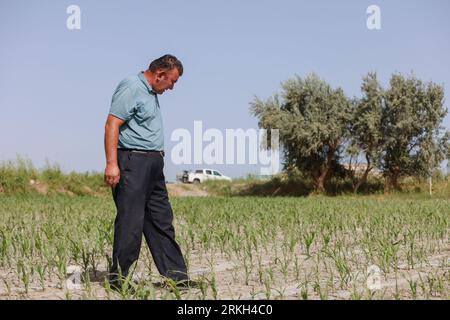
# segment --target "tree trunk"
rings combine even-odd
[[[320,173],[320,174],[315,176],[315,180],[316,186],[317,191],[321,193],[325,193],[328,182],[332,174],[331,165],[332,167],[332,162],[334,158],[335,148],[330,147],[327,153],[327,157],[325,165],[323,169]]]
[[[318,178],[316,182],[316,188],[320,193],[324,193],[326,192],[325,183],[325,175],[323,174],[321,174]]]
[[[401,191],[401,188],[399,184],[399,179],[400,175],[398,170],[396,170],[388,173],[387,179],[387,183],[388,191],[394,190],[397,191]]]
[[[371,165],[370,156],[366,155],[367,166],[363,175],[357,182],[353,184],[353,189],[354,193],[357,193],[361,185],[365,184],[369,173],[372,169]]]

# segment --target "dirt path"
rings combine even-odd
[[[209,196],[209,193],[201,187],[201,185],[186,184],[178,183],[168,183],[167,187],[169,194],[170,197],[198,197]]]

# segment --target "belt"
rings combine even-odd
[[[165,156],[165,152],[164,151],[152,150],[133,149],[124,148],[118,148],[118,150],[123,151],[127,151],[135,153],[148,154],[156,154],[160,155],[164,157]]]

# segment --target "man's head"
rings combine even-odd
[[[150,84],[152,88],[157,94],[161,94],[168,89],[172,90],[175,84],[178,79],[183,73],[183,68],[182,64],[174,55],[167,54],[151,62],[149,67],[145,74],[146,77]]]

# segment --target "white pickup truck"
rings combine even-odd
[[[194,172],[189,172],[188,175],[187,182],[190,183],[198,184],[203,182],[207,180],[220,180],[231,181],[231,178],[226,176],[215,170],[209,169],[199,169],[201,170],[197,170]]]

